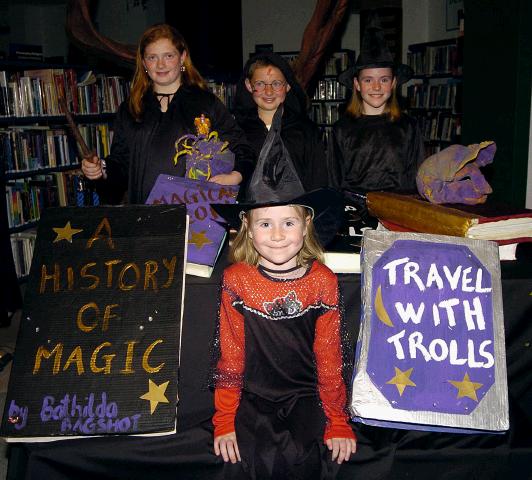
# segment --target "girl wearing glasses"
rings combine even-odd
[[[110,155],[104,161],[96,156],[82,160],[82,171],[88,179],[97,180],[101,191],[110,203],[120,202],[126,190],[128,203],[136,204],[145,202],[159,174],[183,176],[185,172],[184,161],[174,165],[175,141],[185,134],[196,133],[195,119],[206,118],[210,123],[211,131],[217,131],[221,140],[229,142],[229,149],[235,154],[235,164],[233,172],[212,177],[209,181],[227,185],[236,185],[253,172],[255,156],[244,134],[220,100],[207,90],[206,83],[192,63],[188,47],[182,35],[170,25],[160,24],[148,28],[143,34],[138,45],[136,59],[136,70],[133,78],[130,96],[120,107],[114,123],[114,136]]]
[[[298,83],[288,62],[282,56],[272,53],[263,53],[255,56],[246,63],[242,78],[237,87],[235,106],[235,116],[238,124],[244,131],[255,152],[259,157],[276,113],[280,107],[283,113],[280,122],[280,136],[304,190],[308,191],[327,185],[326,157],[319,129],[307,116],[307,96]]]

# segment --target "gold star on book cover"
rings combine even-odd
[[[39,223],[35,249],[25,295],[15,355],[0,433],[11,441],[46,441],[86,436],[172,433],[176,428],[178,389],[178,374],[184,282],[185,244],[188,232],[188,219],[184,205],[166,206],[76,207],[50,208],[45,210]]]

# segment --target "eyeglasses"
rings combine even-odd
[[[260,93],[264,91],[266,88],[266,86],[271,86],[272,90],[276,92],[281,90],[286,84],[286,82],[279,80],[275,80],[272,82],[270,84],[260,80],[253,83],[253,87],[255,91]]]

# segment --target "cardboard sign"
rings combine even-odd
[[[508,412],[503,322],[499,264],[496,244],[443,236],[385,232],[367,232],[363,238],[364,267],[363,319],[357,352],[357,365],[353,388],[352,410],[356,419],[377,425],[389,425],[393,422],[403,423],[406,428],[419,428],[423,425],[432,430],[470,430],[501,431],[508,429]]]
[[[26,292],[14,360],[0,433],[13,441],[43,441],[89,435],[150,434],[175,431],[181,324],[184,287],[184,264],[187,218],[184,206],[123,206],[82,208],[74,207],[45,209],[39,224],[35,251]]]

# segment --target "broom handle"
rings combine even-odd
[[[90,150],[87,145],[80,132],[78,127],[75,122],[72,115],[68,109],[65,97],[62,95],[58,95],[59,102],[63,110],[70,129],[74,136],[82,154],[83,158],[91,162],[95,163],[92,159],[96,152]]]

